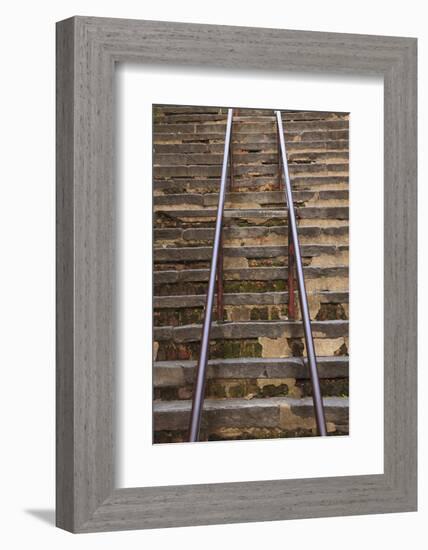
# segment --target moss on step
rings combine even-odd
[[[294,438],[297,437],[310,437],[317,436],[313,429],[304,429],[300,428],[290,430],[278,428],[253,428],[249,427],[245,428],[235,428],[225,427],[209,431],[205,430],[201,430],[200,441],[232,441],[260,439]],[[154,443],[182,443],[188,441],[188,435],[187,431],[181,430],[161,430],[154,433]],[[348,426],[336,425],[330,427],[329,436],[337,436],[348,435]]]
[[[262,357],[262,347],[256,339],[241,339],[235,340],[231,339],[229,340],[210,340],[209,357],[212,359],[218,359],[222,358],[229,359],[243,357]],[[157,361],[178,360],[198,360],[200,351],[200,342],[196,342],[178,343],[167,340],[160,342],[157,354]]]
[[[348,316],[343,304],[333,303],[322,303],[318,312],[315,318],[318,321],[332,320],[339,319],[344,320],[348,320]]]

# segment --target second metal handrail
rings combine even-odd
[[[289,237],[289,248],[292,244],[294,256],[299,294],[299,300],[303,324],[309,370],[311,380],[316,422],[319,435],[326,436],[327,434],[323,402],[321,392],[315,351],[310,317],[301,255],[293,199],[288,167],[287,156],[281,112],[275,111],[278,128],[279,142],[284,178],[284,190],[286,202],[288,210],[288,225],[291,236],[291,243]],[[288,266],[290,281],[290,271],[293,266]]]

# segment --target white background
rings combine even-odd
[[[0,511],[2,522],[0,541],[4,548],[39,547],[44,549],[151,548],[211,548],[241,546],[255,549],[265,545],[310,548],[316,541],[319,548],[351,550],[381,545],[392,550],[406,547],[426,539],[428,485],[426,468],[420,468],[420,501],[418,513],[173,529],[144,532],[113,533],[74,536],[52,528],[54,497],[54,90],[54,22],[74,14],[153,19],[313,30],[415,36],[419,37],[419,60],[420,190],[420,209],[427,208],[427,191],[424,184],[428,176],[424,154],[427,144],[427,52],[428,31],[422,1],[408,0],[405,4],[391,1],[329,2],[264,1],[252,4],[246,0],[206,2],[194,1],[145,1],[80,0],[32,2],[16,0],[3,6],[0,38],[2,42],[1,131],[1,183],[0,216],[1,260],[1,360],[2,376],[0,405],[2,489]],[[420,464],[428,463],[427,428],[428,406],[424,394],[428,381],[427,369],[421,369],[419,381],[420,395]],[[423,283],[428,279],[426,256],[424,252],[420,258],[420,278]],[[428,229],[425,215],[421,220],[420,234],[424,235]],[[427,298],[426,285],[422,283],[419,294],[423,301]],[[420,323],[420,334],[425,334],[428,328],[425,319]],[[421,366],[428,359],[421,348]]]
[[[180,68],[171,73],[171,69],[132,65],[122,66],[117,72],[117,119],[119,214],[119,297],[120,313],[118,321],[119,343],[118,371],[120,392],[118,398],[119,426],[119,463],[117,485],[127,487],[167,485],[383,473],[383,129],[383,79],[330,75],[281,74],[204,71]],[[151,223],[152,205],[147,197],[151,190],[152,127],[147,122],[152,117],[152,106],[154,102],[169,104],[235,105],[239,107],[280,108],[350,112],[350,395],[350,437],[277,439],[260,441],[209,442],[194,444],[152,445],[152,297],[146,290],[152,287],[152,241],[146,227]],[[372,266],[369,274],[366,268],[368,262]],[[367,303],[371,314],[367,317]]]

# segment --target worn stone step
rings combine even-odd
[[[154,145],[161,143],[178,143],[176,142],[188,143],[214,140],[224,144],[225,131],[199,132],[178,133],[174,132],[167,133],[157,132],[156,127],[153,136],[153,141]],[[291,141],[310,142],[323,140],[328,141],[345,140],[349,140],[349,133],[348,129],[329,129],[323,130],[313,129],[315,130],[297,131],[285,131],[286,142]],[[277,143],[277,134],[275,130],[269,133],[249,132],[240,134],[239,139],[239,143]]]
[[[255,338],[220,339],[210,341],[209,350],[209,357],[213,359],[249,357],[281,358],[288,357],[301,357],[305,355],[305,343],[303,337],[290,338],[284,337],[280,338],[261,337]],[[158,361],[179,360],[198,360],[200,353],[200,340],[188,342],[176,342],[172,340],[154,341],[154,359]],[[318,357],[333,356],[348,356],[348,336],[341,336],[336,338],[314,338],[314,345]]]
[[[224,305],[222,320],[226,322],[241,321],[273,321],[290,319],[288,301],[287,303],[275,305],[248,304],[234,305]],[[203,322],[204,316],[204,308],[200,306],[198,307],[164,308],[158,308],[154,310],[153,321],[155,326],[176,326],[190,324],[194,323],[199,324]],[[336,301],[330,302],[321,302],[317,295],[311,294],[308,296],[311,319],[320,321],[329,320],[347,320],[349,317],[349,309],[347,301],[341,302]],[[296,312],[292,319],[301,319],[300,310],[297,302],[296,307]],[[214,307],[213,317],[218,320],[217,308]],[[262,297],[264,293],[253,294]],[[249,296],[246,294],[242,293],[237,296]]]
[[[281,114],[283,121],[303,121],[332,120],[349,120],[349,113],[341,112],[303,111],[281,110]],[[246,109],[234,108],[233,120],[244,121],[253,121],[255,122],[268,120],[272,120],[276,121],[276,110],[262,109]]]
[[[207,246],[205,247],[183,247],[185,248],[170,247],[154,248],[153,250],[155,263],[188,262],[206,260],[210,260],[212,256],[212,247]],[[244,258],[248,259],[253,258],[286,258],[288,253],[288,246],[281,245],[275,246],[248,246],[232,247],[226,246],[222,248],[224,257],[237,258]],[[307,257],[312,258],[316,256],[327,255],[339,256],[344,252],[348,252],[348,245],[341,245],[337,246],[331,245],[304,245],[300,247],[302,257]]]
[[[205,389],[205,399],[237,398],[254,399],[264,399],[274,397],[292,397],[297,398],[312,397],[313,393],[311,382],[309,378],[290,378],[280,377],[276,378],[218,378],[206,380]],[[182,386],[168,386],[154,387],[154,399],[158,401],[171,401],[191,399],[193,394],[193,382]],[[321,394],[325,397],[347,397],[349,393],[349,379],[345,377],[335,377],[333,378],[320,378],[320,384]]]
[[[185,128],[185,132],[190,131],[197,131],[201,126],[209,129],[217,126],[225,130],[227,118],[227,113],[193,113],[189,112],[178,114],[162,114],[155,116],[155,125],[161,127],[161,133],[169,133],[167,129]],[[304,129],[315,129],[319,128],[330,129],[341,129],[346,128],[349,123],[349,118],[346,116],[338,116],[334,114],[326,113],[323,115],[314,115],[307,113],[286,114],[284,113],[282,117],[284,126],[291,131],[298,131]],[[270,114],[248,115],[245,114],[241,115],[233,113],[233,129],[238,129],[243,128],[249,131],[259,131],[276,129],[277,122],[275,113],[271,110]]]
[[[207,370],[205,390],[205,398],[232,398],[243,397],[250,399],[285,396],[294,397],[300,397],[312,396],[312,389],[308,367],[305,359],[292,357],[285,359],[243,358],[231,359],[210,360]],[[197,361],[165,361],[155,363],[153,373],[154,399],[159,400],[179,400],[192,398],[194,381]],[[349,392],[348,367],[348,357],[321,357],[317,363],[320,380],[321,390],[323,397],[332,396],[347,396]]]
[[[284,206],[286,202],[284,190],[279,191],[253,192],[234,192],[229,190],[226,194],[226,208],[232,208],[237,205],[255,205],[260,207],[268,205],[280,205]],[[219,197],[218,193],[196,193],[192,194],[188,193],[182,193],[180,194],[155,194],[153,198],[153,202],[155,206],[173,206],[186,205],[186,207],[210,207],[217,206]],[[349,199],[349,192],[346,188],[342,190],[325,190],[318,191],[296,190],[293,194],[293,198],[296,204],[307,205],[314,202],[318,206],[328,206],[325,203],[333,202],[332,206],[339,206],[339,200],[341,205],[346,206]]]
[[[211,115],[215,116],[222,115],[223,117],[227,116],[228,111],[228,107],[210,106],[191,106],[169,105],[155,105],[153,109],[153,114],[155,118],[167,118],[172,116],[185,117],[184,120],[195,115]],[[307,120],[330,119],[334,120],[339,119],[349,119],[349,113],[343,112],[321,111],[281,110],[281,115],[284,120]],[[270,109],[266,109],[234,108],[234,119],[237,117],[243,119],[255,117],[274,117],[274,110]]]
[[[209,124],[156,124],[154,128],[154,143],[176,141],[187,141],[214,140],[224,143],[226,125],[221,123]],[[288,126],[284,133],[286,141],[316,141],[322,139],[328,140],[349,139],[349,121],[330,121],[333,126],[328,126],[321,121],[310,128],[309,123],[303,121],[299,123],[293,123],[292,127]],[[233,143],[246,142],[278,142],[277,131],[274,123],[247,124],[242,123],[233,125]]]
[[[327,142],[325,140],[311,141],[294,141],[286,140],[288,158],[293,155],[309,154],[323,154],[328,155],[336,151],[348,154],[349,143],[347,139],[341,140],[331,140]],[[194,154],[206,153],[223,155],[224,151],[224,143],[197,143],[188,142],[184,143],[158,143],[154,145],[155,156],[168,153],[179,154],[187,153]],[[254,141],[245,143],[237,142],[233,143],[233,151],[234,155],[241,153],[266,154],[273,153],[277,154],[277,142],[273,142],[258,143],[256,135]]]
[[[213,208],[196,209],[166,209],[161,206],[156,206],[154,214],[154,227],[189,227],[193,226],[206,227],[214,227],[217,215],[217,209]],[[234,224],[241,225],[283,225],[287,224],[288,212],[286,208],[258,208],[252,209],[242,208],[240,209],[225,209],[223,213],[224,225]],[[329,226],[335,221],[349,220],[349,208],[345,206],[333,206],[335,207],[323,206],[320,207],[312,206],[306,207],[296,207],[295,211],[297,220],[312,220],[313,225],[315,220],[327,220]]]
[[[278,305],[288,303],[289,296],[289,292],[255,293],[224,293],[223,298],[225,305]],[[153,307],[157,309],[169,308],[173,308],[204,307],[206,302],[206,294],[199,294],[201,295],[153,296]],[[308,293],[308,299],[314,298],[318,300],[322,303],[349,303],[349,292],[319,291],[320,292]]]
[[[155,152],[153,160],[154,166],[178,166],[201,165],[216,165],[221,166],[223,162],[224,150],[217,153],[183,153],[177,152],[171,153],[159,153],[155,147]],[[324,151],[312,152],[294,152],[288,153],[287,158],[290,166],[295,163],[314,164],[347,163],[349,156],[347,151],[339,152]],[[238,142],[233,149],[233,169],[240,165],[278,164],[278,155],[277,151],[267,152],[241,152]]]
[[[224,245],[250,246],[254,245],[287,243],[288,235],[288,226],[283,224],[278,226],[226,226],[223,230]],[[155,228],[154,233],[155,245],[172,244],[179,246],[194,246],[206,244],[212,246],[214,235],[214,228],[197,227],[193,228]],[[347,244],[349,235],[348,223],[344,221],[343,225],[322,227],[317,225],[299,226],[299,239],[301,244]]]
[[[287,279],[288,271],[286,267],[252,268],[228,269],[224,269],[224,280],[229,281],[253,281],[282,280]],[[208,282],[209,270],[205,269],[177,271],[173,270],[158,271],[154,272],[154,280],[155,284],[161,284],[178,282],[195,281]],[[304,270],[305,278],[310,279],[320,279],[324,277],[348,277],[348,266],[324,267],[309,267]]]
[[[207,380],[216,379],[256,379],[260,380],[279,379],[300,379],[305,380],[309,379],[309,372],[306,358],[300,357],[278,358],[255,358],[241,357],[243,358],[209,360],[206,374]],[[193,383],[197,361],[158,361],[154,363],[153,382],[155,388],[166,387],[184,386]],[[335,357],[321,357],[317,360],[318,372],[320,379],[345,378],[349,375],[349,358],[345,355]]]
[[[288,281],[282,278],[262,280],[225,280],[223,284],[225,293],[257,293],[261,294],[266,293],[286,291],[288,287]],[[187,295],[206,294],[207,290],[207,282],[180,280],[176,282],[157,284],[156,280],[154,290],[157,296]],[[306,288],[308,293],[314,292],[319,290],[326,291],[347,291],[349,284],[347,275],[335,276],[333,272],[330,276],[325,276],[321,279],[313,278],[307,278],[306,283]]]
[[[213,106],[200,106],[188,105],[184,106],[180,105],[153,105],[153,116],[157,117],[161,117],[173,114],[180,114],[191,115],[199,113],[202,114],[220,114],[227,115],[228,109],[227,107]]]
[[[190,178],[185,177],[155,178],[153,182],[153,187],[155,191],[162,191],[165,193],[209,193],[211,192],[218,193],[220,184],[220,178],[219,176],[208,178]],[[292,182],[293,189],[315,190],[342,189],[348,189],[348,175],[330,175],[326,174],[321,176],[298,175],[293,177]],[[247,191],[278,191],[278,178],[276,173],[275,176],[243,176],[234,178],[234,190]]]
[[[201,440],[214,439],[237,439],[266,438],[268,433],[275,437],[290,437],[316,434],[313,403],[311,398],[272,397],[264,399],[208,399],[204,401],[201,428]],[[185,432],[188,427],[191,401],[174,401],[170,402],[160,401],[153,404],[155,442],[180,441],[181,434],[185,442]],[[332,435],[338,433],[348,433],[349,415],[349,403],[347,398],[331,397],[325,397],[324,402],[328,432]],[[173,432],[183,432],[178,434]]]
[[[257,304],[235,305],[225,305],[223,309],[223,315],[222,319],[224,322],[243,321],[273,321],[290,319],[288,302],[287,303],[280,305],[261,305]],[[202,324],[204,317],[204,307],[170,308],[157,309],[154,311],[153,320],[155,326],[179,326],[193,323]],[[315,321],[336,320],[348,320],[349,316],[349,311],[348,302],[322,302],[312,296],[309,303],[311,319]],[[300,308],[296,303],[296,310],[293,319],[301,320]],[[218,320],[217,308],[214,306],[213,317]]]
[[[267,217],[272,218],[282,218],[287,217],[288,211],[285,207],[283,208],[254,208],[224,209],[223,214],[224,218],[263,218]],[[304,218],[310,218],[315,219],[324,217],[347,220],[349,217],[349,211],[348,207],[323,207],[312,206],[308,207],[295,207],[297,219]],[[217,218],[217,208],[168,210],[158,206],[155,211],[165,213],[172,217],[179,218],[184,218],[188,217],[193,218]]]
[[[210,134],[215,133],[224,137],[226,129],[226,117],[221,120],[209,121],[202,123],[192,121],[174,122],[164,123],[158,120],[155,125],[155,135],[166,134]],[[349,130],[349,120],[336,120],[332,119],[328,120],[319,119],[317,120],[297,120],[284,122],[284,130],[285,134],[301,133],[307,131]],[[234,139],[238,139],[243,134],[247,134],[251,133],[260,134],[277,133],[277,123],[275,117],[273,116],[268,119],[264,118],[257,121],[251,121],[247,117],[237,118],[233,119],[233,135]]]
[[[305,352],[303,325],[301,321],[254,321],[242,322],[212,323],[211,329],[209,357],[214,358],[261,357],[280,357],[303,356]],[[158,361],[184,359],[198,359],[200,350],[201,325],[191,324],[192,325],[154,327],[153,331],[154,345],[154,359]],[[348,355],[348,320],[335,320],[333,321],[312,321],[312,329],[316,353],[320,356],[341,355]]]
[[[169,111],[169,107],[161,106],[154,108],[153,115],[157,123],[210,122],[226,122],[228,112],[227,108],[183,107],[183,110],[175,112]],[[281,110],[282,121],[328,121],[349,120],[349,114],[340,112],[303,111]],[[276,114],[275,110],[265,109],[244,109],[234,108],[233,117],[233,123],[242,123],[246,122],[259,123],[263,123],[267,122],[276,123]]]
[[[266,256],[264,253],[259,256],[246,257],[231,254],[224,257],[223,261],[223,265],[225,269],[240,268],[282,267],[288,265],[288,257],[276,255]],[[330,267],[341,266],[348,262],[349,258],[348,250],[337,247],[337,253],[324,253],[303,255],[302,260],[303,268],[312,267]],[[153,266],[156,271],[179,270],[177,271],[200,269],[209,269],[211,264],[211,257],[197,259],[195,256],[195,259],[187,259],[171,258],[163,260],[155,259]],[[328,247],[328,245],[320,245],[324,247]]]
[[[223,274],[224,286],[224,292],[229,293],[258,293],[287,291],[288,271],[286,266],[281,267],[263,267],[253,268],[225,269]],[[158,296],[206,294],[209,269],[193,269],[180,271],[174,270],[154,271],[154,294]],[[348,275],[349,271],[348,266],[318,267],[309,266],[304,268],[305,279],[307,292],[322,291],[347,291],[349,286]]]
[[[223,295],[224,311],[223,321],[273,320],[288,319],[288,292],[250,293],[227,293]],[[154,314],[153,318],[155,326],[176,326],[203,322],[206,296],[201,294],[186,296],[155,296],[153,300]],[[349,298],[347,292],[314,292],[308,294],[308,302],[311,319],[320,321],[329,320],[348,319],[349,313]],[[296,295],[296,319],[301,319],[297,296]],[[214,307],[214,318],[218,320],[216,307]]]
[[[281,320],[273,322],[256,321],[242,322],[219,323],[213,322],[211,328],[211,340],[224,339],[246,339],[266,337],[271,339],[284,338],[302,338],[304,334],[303,329],[303,324],[298,321],[292,321]],[[178,343],[200,341],[202,325],[191,325],[172,327],[154,327],[153,336],[155,341],[172,341]],[[312,322],[312,332],[314,338],[336,338],[348,335],[348,321],[342,320],[335,320],[333,321],[318,321]]]
[[[188,177],[221,177],[221,165],[204,165],[200,164],[188,165],[169,165],[153,165],[153,178]],[[342,174],[348,176],[349,164],[340,160],[337,162],[304,164],[297,162],[293,163],[289,163],[289,172],[293,182],[294,176],[303,174],[306,176],[310,174],[315,176],[332,175]],[[269,164],[233,164],[233,176],[256,176],[277,175],[278,171],[278,164],[276,162]]]

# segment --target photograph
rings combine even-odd
[[[349,113],[302,110],[156,104],[152,107],[153,137],[153,443],[172,443],[349,435]],[[325,431],[320,431],[314,395],[317,391]],[[307,329],[314,351],[308,351]],[[197,425],[191,437],[193,419]]]
[[[423,199],[428,199],[428,163],[420,152],[428,141],[428,110],[417,105],[428,93],[428,29],[422,3],[360,2],[264,2],[136,1],[32,2],[25,0],[3,5],[2,124],[2,291],[2,451],[1,548],[32,550],[217,550],[224,547],[259,550],[268,544],[323,550],[360,550],[366,546],[399,550],[427,537],[428,479],[421,466],[428,461],[428,445],[424,444],[428,413],[423,396],[428,377],[419,336],[428,332],[427,315],[418,315],[428,263],[420,260],[425,221]]]

